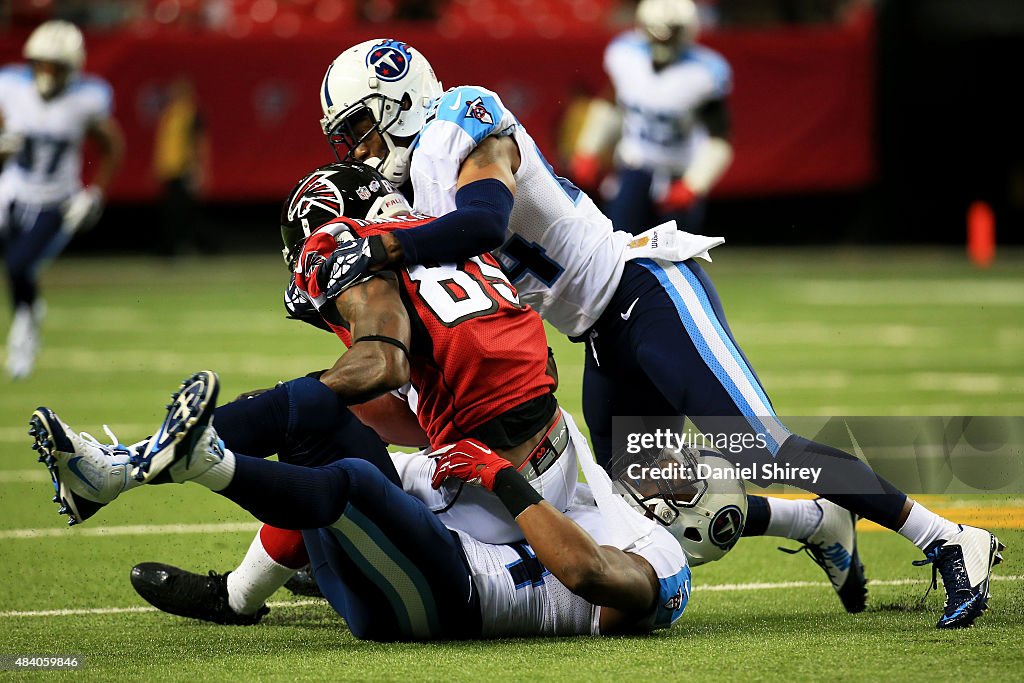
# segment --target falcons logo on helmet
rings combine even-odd
[[[339,190],[330,180],[331,171],[316,171],[307,178],[293,196],[288,208],[287,214],[289,222],[308,215],[312,208],[317,207],[337,217],[342,216],[344,209],[344,201]]]

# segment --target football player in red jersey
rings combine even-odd
[[[295,286],[341,340],[351,347],[320,380],[350,404],[359,404],[411,382],[417,394],[415,411],[433,451],[470,436],[484,442],[524,473],[538,491],[558,508],[564,509],[572,499],[576,478],[576,450],[589,448],[553,398],[554,379],[547,374],[548,352],[542,321],[534,311],[520,302],[517,293],[491,255],[476,256],[460,264],[419,265],[397,271],[376,273],[352,282],[343,276],[359,261],[370,257],[367,237],[420,226],[434,219],[411,213],[368,221],[341,217],[311,231],[294,260]],[[466,531],[484,542],[502,543],[519,540],[520,532],[492,497],[456,486],[435,494],[428,487],[433,463],[423,457],[402,464],[403,480],[440,512],[442,522]],[[380,194],[383,202],[395,202],[400,195],[385,192],[387,180],[362,164],[337,164],[334,182],[359,196]],[[493,512],[493,516],[478,514],[478,506]]]
[[[469,436],[478,438],[515,465],[556,508],[563,509],[570,503],[577,476],[576,449],[588,447],[569,417],[558,410],[543,327],[537,314],[522,304],[490,256],[476,257],[461,265],[420,267],[371,279],[341,294],[330,289],[332,272],[365,255],[354,249],[362,235],[424,224],[429,217],[395,214],[409,208],[386,180],[364,165],[348,163],[319,168],[298,183],[283,208],[281,219],[286,261],[295,275],[284,296],[289,316],[335,332],[350,349],[319,379],[350,404],[351,411],[391,443],[439,448]],[[229,575],[225,587],[170,566],[141,565],[133,575],[133,583],[148,601],[169,612],[225,623],[241,623],[235,613],[260,616],[264,601],[287,579],[287,570],[302,553],[302,539],[299,533],[264,526],[243,563]],[[449,484],[436,491],[430,486],[435,462],[427,457],[395,454],[404,486],[439,512],[440,521],[490,543],[518,541],[522,535],[497,499],[476,487]],[[215,589],[232,609],[204,610],[200,606],[218,603],[212,599],[190,599]],[[365,400],[403,384],[408,375],[416,389],[393,393],[410,396],[416,415],[405,401],[390,392]],[[247,401],[221,406],[221,411],[259,413],[258,407]],[[324,418],[339,409],[328,400],[320,409],[303,408]],[[247,419],[255,441],[264,419]],[[342,212],[377,220],[338,218]],[[349,456],[343,448],[335,457]]]

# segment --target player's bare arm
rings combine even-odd
[[[96,144],[100,152],[99,166],[91,183],[105,193],[121,164],[124,154],[124,137],[120,125],[111,116],[93,122],[86,131],[87,137]]]
[[[589,602],[602,606],[601,629],[603,633],[627,629],[652,610],[659,592],[659,582],[653,567],[644,559],[613,547],[600,545],[582,528],[546,501],[501,454],[473,439],[463,439],[438,458],[431,485],[437,488],[447,479],[456,479],[481,486],[493,492],[513,517],[540,562],[568,589]]]
[[[590,602],[603,606],[601,617],[601,629],[604,634],[625,627],[651,611],[658,593],[658,579],[651,565],[643,558],[611,546],[601,546],[579,526],[547,502],[543,501],[527,508],[515,519],[542,564],[571,591]]]
[[[348,403],[363,403],[388,391],[401,387],[409,380],[410,370],[407,350],[411,341],[410,322],[398,292],[397,284],[392,277],[383,276],[372,278],[341,293],[335,301],[338,312],[349,323],[353,345],[320,379]]]

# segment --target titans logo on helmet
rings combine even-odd
[[[723,549],[730,549],[740,537],[743,527],[743,515],[738,507],[731,505],[723,508],[716,513],[709,526],[709,538],[714,544]]]
[[[493,117],[483,103],[481,97],[477,97],[475,100],[465,102],[468,108],[465,118],[474,118],[484,124],[489,125],[494,123]]]
[[[344,209],[344,202],[339,189],[328,179],[333,171],[316,171],[310,175],[295,193],[288,207],[287,214],[289,221],[306,216],[313,207],[317,207],[337,217],[342,216]]]
[[[412,56],[407,45],[403,42],[392,40],[385,40],[373,48],[367,55],[366,62],[368,66],[373,68],[376,75],[379,79],[389,82],[397,81],[407,74]]]

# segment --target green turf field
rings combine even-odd
[[[45,469],[36,463],[24,430],[34,407],[49,404],[73,427],[101,436],[104,422],[125,442],[139,439],[158,426],[168,394],[187,373],[206,367],[220,372],[225,398],[331,364],[341,347],[328,335],[282,318],[280,298],[285,272],[274,256],[170,263],[132,259],[64,259],[44,277],[49,310],[38,372],[27,382],[0,384],[0,654],[85,654],[85,670],[65,675],[79,679],[272,680],[632,680],[983,680],[1021,680],[1024,612],[1024,537],[1021,498],[936,499],[935,507],[994,508],[1008,549],[996,575],[990,612],[968,632],[936,632],[932,627],[943,602],[936,592],[918,609],[931,570],[910,566],[920,553],[893,533],[864,532],[861,553],[872,581],[867,614],[846,616],[810,560],[781,554],[771,539],[744,540],[726,560],[694,570],[695,593],[684,617],[673,630],[642,638],[590,638],[433,645],[384,645],[356,642],[326,605],[294,603],[283,593],[262,625],[252,628],[213,627],[146,611],[128,584],[129,567],[145,559],[173,562],[198,570],[231,568],[243,555],[255,526],[245,514],[198,486],[165,486],[131,492],[84,525],[68,530],[56,511]],[[862,414],[945,415],[1024,414],[1024,254],[1003,254],[998,265],[985,273],[970,269],[957,252],[748,251],[724,248],[709,267],[738,338],[782,415]],[[560,401],[579,417],[582,348],[551,334],[561,371]],[[229,531],[200,533],[197,524]],[[7,309],[0,313],[0,330],[10,321]]]

